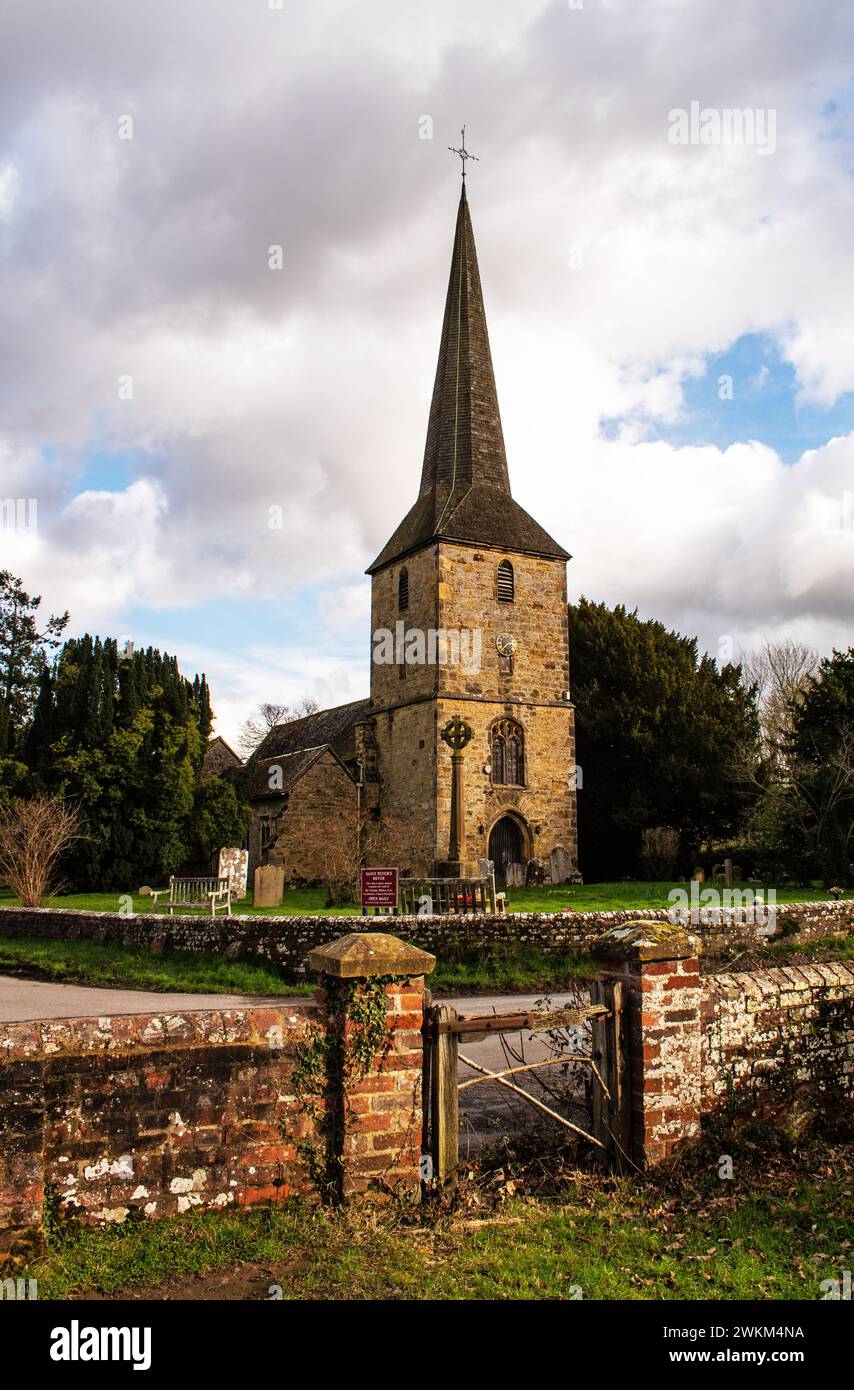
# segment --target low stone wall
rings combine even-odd
[[[341,970],[341,942],[327,973],[358,983],[377,975],[385,1004],[385,1037],[371,1066],[338,1098],[322,1066],[311,1067],[311,1108],[305,1105],[306,1056],[316,1052],[323,1063],[353,1026],[332,999],[337,982],[326,978],[315,1002],[295,1006],[72,1019],[0,1025],[0,1254],[39,1236],[46,1206],[93,1223],[120,1223],[131,1217],[169,1217],[194,1207],[225,1208],[283,1199],[292,1194],[319,1191],[305,1144],[328,1160],[329,1133],[321,1119],[328,1106],[341,1105],[340,1124],[334,1131],[342,1193],[355,1193],[381,1178],[384,1186],[418,1188],[421,1114],[423,976],[409,976],[409,969],[432,969],[432,959],[385,936],[373,942],[393,942],[397,954],[364,961],[364,937],[358,937],[356,963]]]
[[[854,969],[843,961],[709,976],[703,978],[701,1014],[702,1067],[701,1072],[703,1110],[713,1110],[730,1098],[776,1099],[786,1104],[804,1086],[827,1095],[854,1097]]]
[[[238,1010],[225,1013],[197,1012],[10,1024],[0,1028],[0,1123],[0,1243],[7,1248],[22,1232],[39,1228],[46,1195],[50,1193],[60,1212],[103,1222],[123,1222],[133,1211],[148,1216],[169,1216],[193,1206],[220,1207],[250,1203],[304,1190],[306,1180],[292,1143],[281,1136],[288,1125],[300,1136],[304,1120],[293,1113],[292,1076],[297,1050],[318,1010],[308,1006],[290,1010]]]
[[[505,916],[482,914],[456,918],[433,916],[360,917],[356,916],[239,916],[231,919],[142,913],[134,915],[49,909],[0,908],[0,937],[24,936],[58,940],[83,939],[143,946],[153,950],[187,950],[223,954],[231,958],[254,957],[270,961],[288,972],[303,973],[309,952],[348,932],[376,931],[381,923],[421,948],[448,962],[480,948],[498,952],[517,946],[531,946],[546,954],[560,954],[574,948],[582,950],[611,928],[640,921],[668,922],[666,910],[626,910],[607,912],[510,913]],[[854,901],[823,902],[784,905],[777,908],[778,933],[809,939],[854,928]],[[732,947],[748,946],[757,940],[757,928],[744,908],[727,911],[709,910],[707,923],[692,929],[700,936],[704,954],[715,954]]]
[[[789,1104],[802,1092],[809,1105],[818,1097],[847,1110],[854,1095],[854,968],[843,962],[700,976],[697,937],[648,920],[636,926],[613,929],[598,943],[595,951],[603,976],[621,982],[626,995],[626,1021],[632,1118],[632,1159],[641,1166],[657,1163],[700,1134],[703,1120],[733,1100],[750,1111]]]

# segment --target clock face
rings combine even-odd
[[[516,640],[513,636],[506,634],[502,634],[496,637],[495,642],[496,647],[500,655],[505,656],[512,656],[516,652],[517,644]]]

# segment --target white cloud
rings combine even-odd
[[[302,695],[308,680],[340,697],[336,641],[363,622],[368,662],[367,592],[359,576],[415,497],[447,274],[457,182],[450,154],[463,115],[475,154],[470,190],[514,491],[573,553],[570,588],[640,608],[715,645],[718,634],[809,627],[829,643],[845,637],[852,576],[846,536],[824,526],[853,476],[851,436],[832,441],[788,469],[760,439],[717,450],[649,442],[649,425],[683,418],[683,381],[702,376],[706,358],[749,332],[771,334],[795,370],[802,400],[828,405],[853,388],[850,135],[827,114],[827,100],[846,91],[854,12],[829,0],[740,3],[737,25],[716,1],[587,4],[436,0],[425,8],[378,0],[370,8],[328,0],[283,11],[191,1],[115,7],[85,3],[45,25],[38,3],[9,0],[0,72],[0,412],[9,443],[0,455],[0,496],[38,495],[39,537],[0,536],[4,559],[84,626],[119,625],[140,605],[163,609],[238,595],[288,604],[299,587],[321,585],[319,641],[333,640],[332,654],[290,650],[303,668],[251,677],[253,697]],[[701,103],[776,110],[778,152],[672,146],[667,139],[669,109]],[[95,447],[131,456],[120,490],[76,493]],[[228,654],[206,654],[223,709],[244,690]],[[626,419],[618,440],[601,438],[602,419]],[[269,245],[284,246],[284,270],[268,269]],[[134,140],[118,140],[118,118],[133,115]],[[133,376],[133,401],[118,400],[118,377]],[[417,138],[421,115],[433,116],[434,140]]]

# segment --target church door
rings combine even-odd
[[[495,868],[496,882],[503,885],[506,881],[507,864],[523,862],[522,837],[521,829],[517,822],[510,817],[504,817],[493,827],[489,838],[488,857],[494,862]]]

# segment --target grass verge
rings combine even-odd
[[[177,951],[154,954],[147,948],[86,941],[57,941],[19,938],[0,940],[0,973],[99,987],[194,993],[212,993],[264,995],[314,994],[314,983],[289,982],[273,967],[260,962],[239,961],[231,962],[213,954]]]
[[[98,987],[193,993],[221,993],[278,996],[314,994],[314,981],[281,972],[259,960],[231,962],[212,954],[176,951],[153,954],[148,948],[78,940],[60,941],[23,938],[0,939],[0,974]],[[518,947],[493,956],[483,951],[457,962],[440,961],[428,984],[433,991],[447,994],[544,990],[561,991],[575,980],[596,974],[591,957],[569,953],[551,957],[531,948]]]
[[[352,1207],[334,1214],[294,1201],[275,1208],[203,1213],[103,1230],[80,1228],[54,1234],[46,1254],[15,1272],[38,1279],[40,1298],[59,1299],[88,1295],[187,1298],[267,1298],[271,1285],[280,1285],[285,1299],[620,1299],[819,1299],[821,1280],[837,1277],[851,1263],[851,1165],[825,1145],[812,1168],[766,1159],[762,1174],[740,1159],[738,1146],[730,1136],[727,1151],[736,1153],[734,1180],[723,1183],[717,1176],[718,1143],[707,1147],[703,1170],[618,1179],[572,1170],[556,1175],[552,1197],[524,1196],[525,1176],[506,1183],[503,1168],[462,1186],[450,1209]]]

